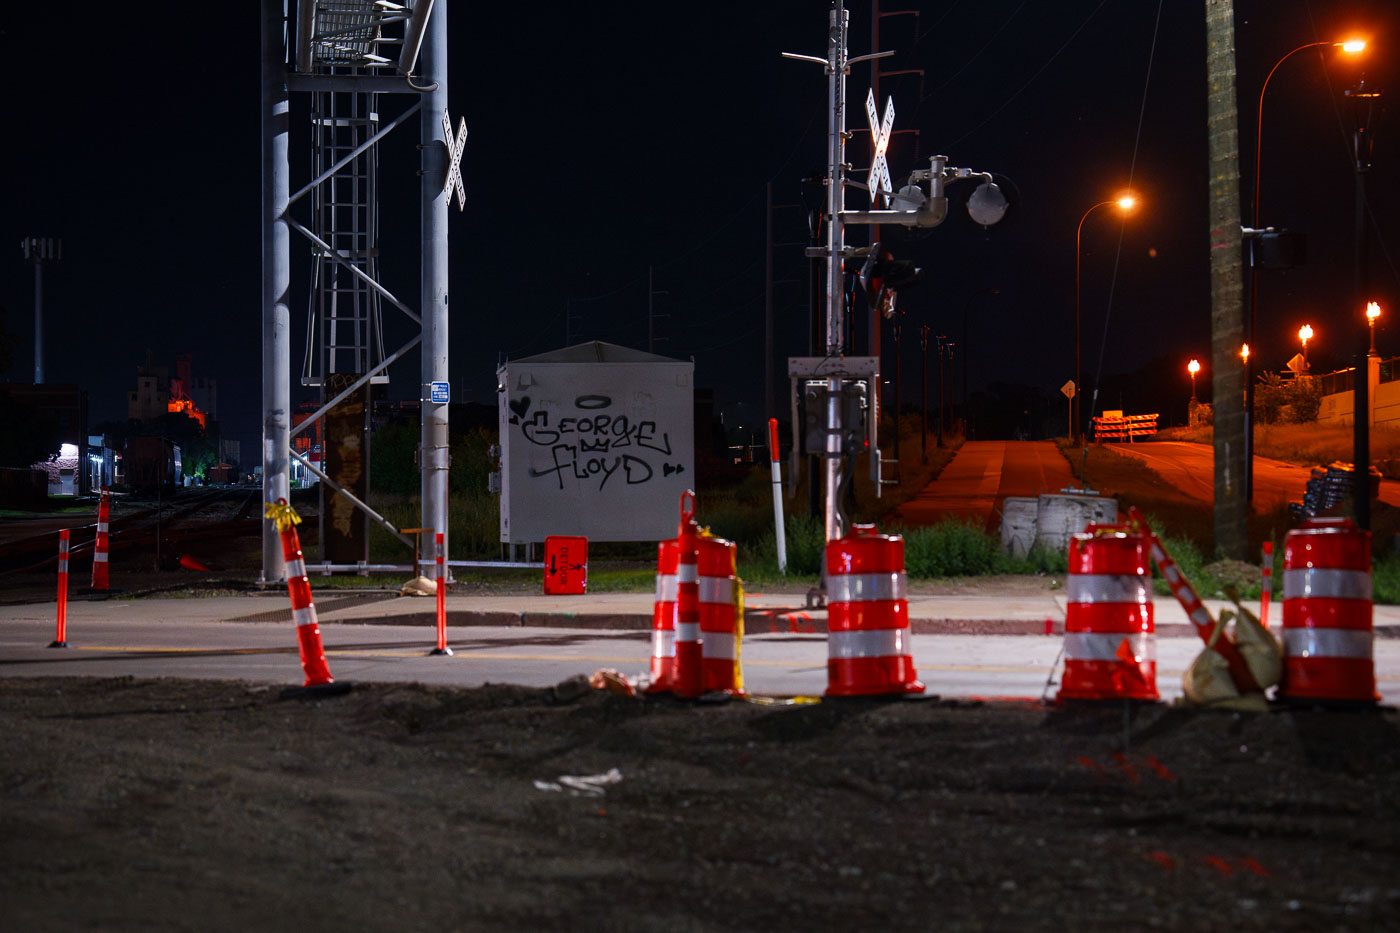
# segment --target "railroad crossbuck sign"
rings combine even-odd
[[[882,121],[878,115],[873,90],[869,90],[866,102],[866,111],[873,143],[873,158],[867,181],[872,205],[882,193],[887,201],[893,192],[891,179],[886,158],[886,152],[892,131],[894,118],[894,110],[892,97],[887,98]]]
[[[446,147],[450,157],[444,188],[444,194],[450,204],[454,190],[457,196],[459,211],[465,210],[465,194],[460,172],[460,165],[467,135],[467,129],[464,117],[460,119],[458,131],[455,138],[451,126],[450,117],[446,109],[442,116],[442,126]]]

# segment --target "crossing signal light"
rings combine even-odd
[[[896,294],[923,281],[923,271],[913,261],[896,259],[877,242],[870,247],[859,272],[859,280],[871,307],[887,317],[893,317]]]

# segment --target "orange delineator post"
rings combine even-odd
[[[787,555],[784,518],[781,491],[781,471],[778,423],[777,418],[770,418],[768,423],[770,458],[771,480],[774,508],[776,553],[778,567],[780,574],[787,575]]]
[[[680,497],[680,519],[677,538],[678,548],[676,616],[674,642],[675,648],[673,693],[685,698],[698,698],[703,692],[703,666],[699,604],[698,555],[700,530],[695,517],[695,492],[687,489]]]
[[[1261,606],[1259,620],[1261,626],[1267,630],[1269,626],[1268,622],[1272,588],[1273,541],[1266,541],[1263,545],[1263,552],[1261,568]]]
[[[324,686],[334,682],[328,668],[303,556],[295,526],[302,520],[284,499],[279,499],[277,503],[268,505],[264,514],[276,521],[281,539],[294,621],[296,625],[300,658],[305,677],[304,687]]]
[[[66,634],[66,613],[68,589],[68,576],[70,532],[67,528],[59,531],[59,540],[56,638],[48,647],[53,648],[67,647]]]
[[[1226,662],[1233,682],[1240,693],[1257,693],[1262,691],[1233,641],[1223,633],[1213,644],[1211,640],[1214,633],[1214,621],[1191,585],[1136,507],[1129,509],[1130,523],[1140,530],[1150,543],[1151,555],[1203,642],[1212,647]]]
[[[429,655],[451,656],[453,651],[446,644],[445,588],[446,584],[444,533],[438,531],[435,535],[436,563],[436,645]]]
[[[99,506],[92,570],[91,588],[95,590],[109,590],[109,538],[110,492],[108,487],[102,487]]]

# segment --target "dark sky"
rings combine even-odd
[[[469,206],[452,221],[451,376],[456,400],[493,403],[497,359],[553,350],[570,334],[646,348],[648,265],[654,267],[657,352],[696,359],[698,385],[713,387],[721,404],[760,403],[763,375],[764,183],[773,182],[777,242],[804,240],[803,179],[823,164],[826,83],[819,66],[779,59],[780,51],[824,55],[828,4],[817,0],[724,6],[660,4],[455,4],[449,15],[451,107],[471,128],[463,169]],[[1186,359],[1209,357],[1209,311],[1204,2],[1168,0],[1159,7],[1150,0],[944,0],[919,4],[885,2],[884,11],[918,8],[921,15],[883,18],[884,70],[924,69],[881,82],[895,100],[897,136],[889,152],[895,181],[939,152],[955,165],[995,172],[1014,205],[1001,225],[983,231],[958,207],[945,225],[895,247],[925,268],[925,283],[903,295],[906,387],[918,376],[918,325],[952,336],[967,349],[972,389],[997,381],[1030,383],[1053,395],[1072,372],[1075,230],[1085,209],[1133,185],[1144,205],[1126,224],[1102,208],[1083,226],[1083,379],[1136,369],[1159,355],[1177,360],[1182,400],[1189,392]],[[17,350],[6,380],[33,379],[32,273],[16,247],[29,233],[64,237],[64,260],[45,279],[47,382],[76,381],[88,388],[93,422],[125,416],[125,395],[149,350],[160,364],[189,351],[198,375],[217,377],[225,432],[253,446],[260,418],[258,4],[221,5],[216,21],[95,4],[77,19],[55,4],[24,4],[10,12],[0,37],[12,77],[0,228],[0,305]],[[1309,234],[1308,265],[1264,277],[1255,359],[1276,370],[1295,352],[1298,325],[1312,323],[1314,371],[1344,364],[1351,316],[1353,183],[1341,91],[1360,77],[1389,90],[1400,58],[1400,5],[1382,0],[1236,0],[1242,191],[1249,201],[1258,92],[1270,66],[1298,44],[1364,33],[1373,45],[1360,61],[1311,50],[1292,56],[1271,81],[1264,111],[1263,221]],[[1390,118],[1380,124],[1370,188],[1373,293],[1387,310],[1377,336],[1382,355],[1400,354],[1400,220],[1400,127]],[[383,279],[416,306],[416,125],[383,152]],[[801,246],[778,247],[776,302],[780,355],[806,353],[807,303]],[[307,296],[304,249],[294,236],[293,360],[300,361]],[[853,2],[851,55],[870,52],[870,4]],[[861,127],[870,67],[858,64],[850,77],[851,127]],[[391,397],[416,397],[417,355],[394,371]],[[305,137],[292,139],[293,188],[309,178]],[[396,348],[412,331],[386,310],[386,343]],[[868,165],[867,137],[857,135],[849,152],[856,167]],[[294,98],[294,125],[307,119],[305,101]],[[383,97],[386,120],[406,104]]]

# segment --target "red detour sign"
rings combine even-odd
[[[1087,531],[1073,535],[1070,542],[1064,651],[1065,667],[1058,700],[1157,700],[1155,627],[1150,590],[1148,538],[1123,526],[1090,525]]]
[[[1279,696],[1286,700],[1370,703],[1377,701],[1373,657],[1371,535],[1346,519],[1312,519],[1285,536],[1283,622],[1284,671]]]
[[[547,536],[544,543],[544,594],[549,595],[578,595],[586,592],[587,576],[587,538],[580,536]]]
[[[901,536],[880,534],[874,525],[855,525],[847,536],[828,542],[825,553],[828,587],[828,696],[857,696],[922,693],[925,687],[917,678],[911,651],[904,560],[904,543]]]

